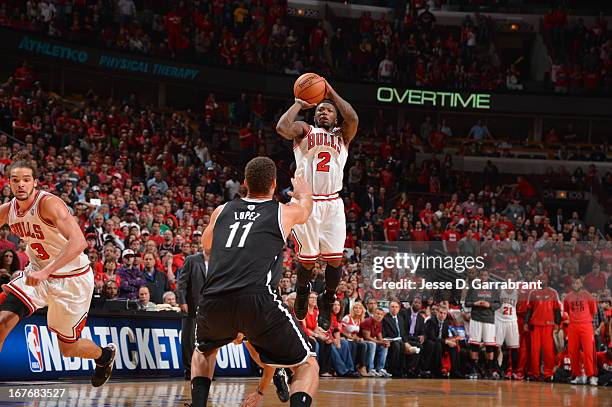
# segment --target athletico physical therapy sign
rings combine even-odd
[[[99,345],[104,346],[111,342],[117,344],[117,355],[114,368],[113,377],[133,374],[175,376],[183,375],[181,344],[181,318],[123,317],[90,317],[82,333],[83,338],[91,339]],[[70,376],[90,377],[94,368],[93,360],[64,357],[60,354],[57,336],[47,328],[45,315],[35,315],[20,322],[13,330],[5,342],[0,357],[0,381],[25,380],[44,380]],[[252,363],[245,345],[230,344],[220,349],[217,355],[217,369],[215,374],[221,376],[250,376],[252,372]]]
[[[245,92],[262,93],[270,97],[290,98],[295,76],[276,74],[266,74],[256,71],[223,68],[207,65],[188,64],[172,60],[118,51],[87,47],[32,33],[0,27],[0,55],[27,57],[28,61],[47,63],[59,62],[58,68],[76,68],[88,71],[104,71],[118,76],[156,82],[184,84],[200,86],[206,90],[241,93]],[[377,107],[384,105],[429,110],[441,110],[489,112],[550,114],[559,115],[581,115],[609,117],[612,110],[612,98],[557,95],[521,92],[459,92],[440,89],[427,89],[395,87],[391,84],[384,86],[368,83],[343,82],[333,79],[333,85],[345,99],[351,102]]]

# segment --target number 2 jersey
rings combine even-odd
[[[329,195],[341,191],[343,187],[343,179],[344,169],[348,156],[347,146],[344,144],[341,131],[338,127],[334,128],[329,131],[322,128],[315,127],[311,125],[307,134],[303,137],[299,143],[294,141],[293,149],[296,163],[296,174],[301,174],[312,187],[313,195]]]
[[[281,204],[274,200],[260,200],[244,198],[231,201],[224,205],[215,222],[207,278],[201,292],[203,300],[208,297],[246,293],[268,292],[279,284],[285,239],[281,221]]]
[[[61,234],[57,227],[41,217],[39,211],[41,202],[45,199],[52,199],[50,193],[38,190],[30,207],[23,211],[19,210],[16,198],[11,199],[8,219],[8,223],[12,233],[18,236],[27,243],[26,252],[33,270],[41,270],[55,260],[67,244],[69,240]],[[62,268],[53,273],[52,276],[67,276],[83,272],[90,264],[88,256],[81,253]]]

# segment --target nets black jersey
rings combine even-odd
[[[281,276],[280,269],[282,265],[285,240],[281,220],[281,204],[274,200],[236,199],[225,204],[215,222],[207,278],[201,292],[203,298],[238,293],[268,291],[268,286],[273,289],[277,286]]]

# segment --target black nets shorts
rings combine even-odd
[[[230,296],[202,299],[199,305],[197,313],[196,340],[196,349],[201,352],[206,352],[223,346],[233,341],[239,333],[243,333],[259,354],[262,362],[268,365],[278,367],[290,367],[304,363],[308,357],[314,355],[300,322],[293,316],[276,295],[269,293],[259,293],[255,294],[234,294]]]

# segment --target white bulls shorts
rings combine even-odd
[[[55,332],[61,341],[69,343],[75,342],[79,339],[81,331],[85,325],[94,289],[94,274],[88,265],[85,270],[69,276],[50,277],[36,286],[26,285],[25,277],[27,272],[31,271],[28,266],[25,271],[18,271],[10,282],[2,287],[5,292],[14,294],[18,299],[26,305],[29,310],[30,315],[38,309],[48,306],[47,321],[49,330]]]
[[[313,195],[314,204],[312,212],[307,222],[301,225],[294,225],[292,234],[298,255],[298,261],[305,263],[314,263],[320,256],[323,261],[330,261],[342,259],[346,237],[346,224],[344,208],[344,204],[341,198],[340,198],[337,193],[328,195]]]
[[[469,331],[469,343],[471,344],[491,346],[496,346],[495,336],[496,332],[495,328],[495,324],[491,323],[485,323],[480,321],[476,321],[472,319],[470,322]]]
[[[518,321],[508,321],[496,319],[495,321],[496,333],[496,341],[497,345],[501,347],[505,343],[508,348],[518,348],[520,343]]]

